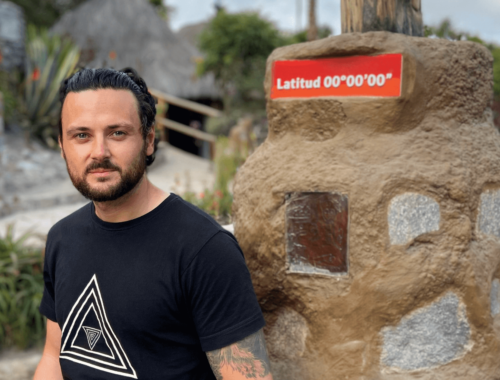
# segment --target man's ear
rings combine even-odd
[[[150,131],[146,137],[147,149],[146,155],[149,156],[153,154],[154,152],[155,131],[155,125],[153,124]]]
[[[62,143],[61,136],[58,137],[58,142],[60,149],[61,153],[61,157],[65,160],[65,156]]]

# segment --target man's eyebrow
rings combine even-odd
[[[118,123],[120,124],[115,124],[107,126],[106,129],[111,129],[111,130],[115,129],[124,128],[128,129],[132,129],[135,127],[131,124],[125,123]]]
[[[68,129],[66,133],[68,137],[69,137],[75,133],[78,132],[80,133],[89,131],[90,129],[91,128],[80,126],[79,127],[75,127]]]
[[[66,133],[68,137],[76,133],[81,133],[91,131],[91,128],[83,126],[78,126],[76,127],[70,128]],[[106,129],[111,130],[123,128],[128,129],[134,129],[134,125],[127,123],[118,123],[120,124],[115,124],[107,126]]]

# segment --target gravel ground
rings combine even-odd
[[[32,380],[36,367],[40,360],[42,351],[39,347],[38,349],[33,349],[26,351],[22,351],[10,350],[1,354],[0,355],[0,380]]]

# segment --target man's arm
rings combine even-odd
[[[34,376],[34,380],[63,380],[59,361],[59,357],[61,340],[61,330],[58,324],[48,319],[47,320],[47,330],[46,341],[42,357]]]
[[[253,378],[251,379],[272,380],[272,376],[263,333],[262,329],[257,332],[229,346],[217,350],[206,352],[209,362],[217,380],[235,380]]]

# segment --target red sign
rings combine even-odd
[[[274,61],[273,69],[271,99],[286,98],[340,97],[397,97],[401,95],[402,73],[403,58],[401,54],[386,54],[377,56],[358,56],[309,60]]]

